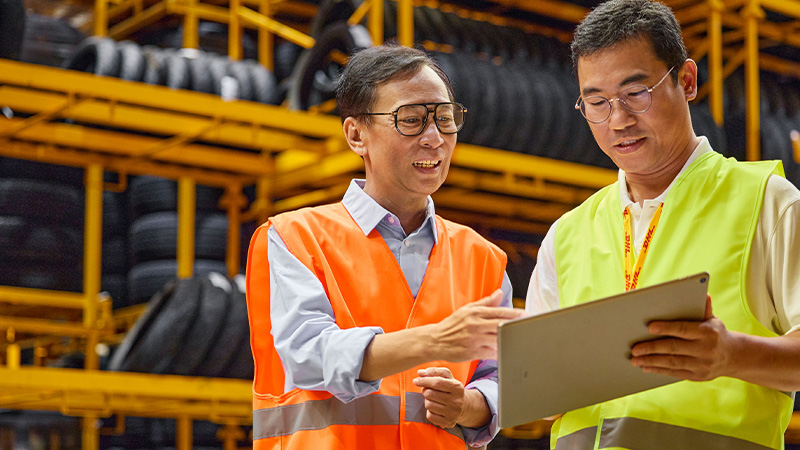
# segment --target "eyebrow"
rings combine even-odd
[[[649,75],[643,73],[639,73],[630,76],[624,79],[618,86],[620,88],[629,84],[641,81],[645,79],[649,78]],[[599,88],[587,87],[582,90],[582,96],[586,96],[591,94],[595,94],[601,92]]]

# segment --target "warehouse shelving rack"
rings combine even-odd
[[[243,426],[251,421],[251,385],[241,381],[98,371],[97,344],[116,342],[146,306],[111,311],[111,300],[99,292],[103,189],[125,190],[128,175],[149,174],[178,180],[179,189],[178,276],[192,276],[195,183],[225,188],[223,203],[229,218],[227,266],[231,275],[239,272],[239,223],[252,220],[261,222],[274,213],[340,199],[352,177],[362,175],[363,161],[347,149],[338,118],[241,101],[224,101],[218,97],[8,61],[0,61],[0,100],[19,116],[0,122],[0,155],[85,168],[86,192],[83,293],[66,293],[0,286],[0,361],[0,408],[49,410],[83,417],[83,449],[98,448],[97,418],[112,415],[178,418],[177,449],[191,448],[192,420],[204,419],[226,424],[225,448],[234,448]],[[438,212],[481,229],[505,229],[543,234],[553,220],[617,177],[614,171],[459,143],[445,187],[435,196]],[[748,159],[758,159],[758,93],[759,47],[765,39],[796,45],[792,25],[763,23],[763,7],[800,18],[800,1],[671,1],[694,58],[709,55],[711,80],[701,91],[708,94],[715,119],[722,124],[722,79],[744,63],[747,67],[748,135],[757,137],[748,143]],[[96,0],[94,33],[119,39],[170,14],[184,17],[184,47],[197,47],[197,21],[201,19],[229,23],[231,59],[241,58],[241,27],[258,28],[259,60],[270,67],[274,35],[310,48],[314,38],[275,19],[283,12],[308,17],[314,12],[290,1],[238,0],[209,4],[195,0]],[[456,9],[479,20],[514,21],[506,12],[521,9],[571,23],[579,21],[588,10],[575,4],[548,1],[495,0],[494,16],[446,3],[424,1],[424,5]],[[32,347],[39,363],[65,346],[85,348],[87,370],[19,366],[20,348]],[[356,24],[366,17],[374,42],[382,41],[383,1],[365,1],[349,21]],[[413,1],[398,0],[398,39],[403,44],[413,43]],[[761,54],[761,67],[800,77],[797,64]],[[512,437],[537,437],[550,432],[547,422],[539,422],[503,432]],[[256,200],[248,205],[241,188],[256,184]],[[543,32],[566,41],[569,33],[535,26]],[[103,181],[103,172],[119,173],[119,182],[112,185]],[[794,414],[788,435],[800,431],[800,416]]]

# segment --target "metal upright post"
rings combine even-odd
[[[178,270],[177,276],[180,278],[191,278],[193,274],[195,239],[196,184],[193,179],[186,177],[181,177],[178,181],[178,225],[177,248],[177,258]]]
[[[760,160],[760,106],[759,57],[759,45],[758,22],[765,17],[765,13],[761,7],[758,0],[749,0],[741,13],[745,22],[745,47],[746,51],[745,70],[746,112],[746,159],[750,161]]]

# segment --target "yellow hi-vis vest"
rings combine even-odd
[[[397,449],[455,450],[467,448],[460,426],[443,430],[427,420],[421,388],[412,384],[418,369],[434,366],[449,368],[454,377],[466,385],[474,374],[478,361],[451,362],[435,361],[383,378],[378,392],[344,403],[328,392],[294,389],[284,393],[284,371],[271,337],[269,267],[267,256],[267,230],[270,222],[292,253],[320,280],[331,303],[337,325],[341,328],[379,326],[388,332],[439,322],[458,308],[488,295],[500,287],[506,264],[505,253],[470,229],[436,216],[437,243],[432,249],[424,279],[416,298],[412,295],[398,262],[378,232],[374,230],[366,237],[341,203],[280,214],[260,227],[253,236],[248,257],[247,280],[247,300],[255,365],[253,426],[254,450]]]
[[[781,162],[741,163],[712,151],[702,155],[677,178],[668,194],[639,281],[640,288],[704,271],[710,274],[709,291],[715,316],[719,317],[729,330],[761,336],[777,335],[755,319],[749,307],[745,284],[751,246],[758,220],[768,177],[772,174],[784,175]],[[783,439],[792,411],[792,398],[790,394],[728,377],[721,377],[708,382],[684,381],[570,412],[553,424],[550,447],[574,450],[593,449],[758,450],[783,448]],[[555,255],[561,307],[565,307],[624,292],[623,240],[624,232],[618,182],[603,189],[560,219],[555,232]]]

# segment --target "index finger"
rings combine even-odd
[[[427,368],[418,370],[418,375],[421,377],[436,377],[447,378],[451,379],[454,378],[451,372],[448,368],[444,367],[429,367]]]
[[[686,339],[698,339],[704,336],[699,326],[704,322],[690,321],[653,321],[648,326],[648,331],[653,334],[657,335],[670,336]]]

